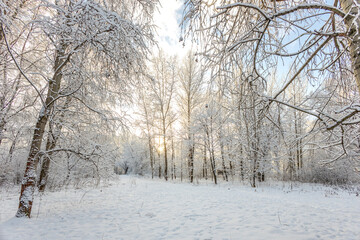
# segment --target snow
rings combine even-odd
[[[235,183],[222,183],[216,186],[210,183],[194,184],[153,180],[129,176],[122,176],[116,180],[102,184],[99,188],[69,189],[58,192],[48,192],[42,195],[36,194],[31,219],[14,218],[17,208],[18,192],[14,189],[0,192],[0,240],[25,239],[259,239],[263,240],[270,239],[360,239],[360,197],[353,192],[311,184],[282,185],[278,183],[267,184],[255,189]]]

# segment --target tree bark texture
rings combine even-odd
[[[30,218],[33,201],[33,195],[35,190],[36,178],[36,170],[38,163],[39,159],[39,155],[44,133],[50,114],[54,106],[54,102],[58,97],[61,84],[62,76],[61,69],[64,65],[64,58],[63,58],[65,46],[61,46],[61,50],[57,50],[54,68],[54,73],[53,77],[49,83],[47,95],[45,102],[45,106],[43,106],[39,114],[36,124],[31,143],[26,165],[25,173],[22,181],[19,202],[19,206],[15,217],[26,217]]]
[[[52,122],[49,123],[49,133],[47,138],[46,149],[46,153],[44,156],[43,163],[42,161],[40,176],[38,186],[40,192],[44,191],[46,186],[49,172],[51,157],[53,153],[52,151],[56,146],[58,140],[60,136],[62,128],[62,124],[65,117],[65,112],[68,107],[70,103],[71,99],[70,97],[67,97],[65,102],[62,108],[60,109],[62,110],[60,115],[58,119],[59,124],[56,125]]]
[[[359,5],[360,7],[360,0],[340,0],[341,7],[346,14],[350,13],[352,15],[348,15],[345,19],[345,23],[348,29],[349,44],[350,50],[350,55],[352,62],[353,70],[359,93],[360,93],[360,17],[356,15],[360,13]]]

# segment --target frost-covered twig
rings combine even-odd
[[[40,99],[43,106],[46,106],[45,102],[40,92],[35,85],[26,75],[23,71],[19,64],[17,62],[10,48],[9,43],[8,43],[6,34],[2,24],[0,24],[4,39],[7,49],[11,57],[17,68],[21,74],[30,84],[35,90],[37,93]]]

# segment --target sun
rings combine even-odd
[[[160,146],[158,146],[157,149],[158,152],[163,153],[164,151],[164,146],[162,145]]]
[[[159,137],[155,137],[155,146],[156,148],[159,153],[163,153],[164,151],[164,138],[161,136],[157,136]]]

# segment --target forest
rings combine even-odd
[[[39,195],[61,190],[68,186],[100,186],[101,182],[122,175],[138,175],[160,184],[167,182],[183,182],[189,185],[207,183],[212,185],[241,183],[255,190],[267,182],[284,183],[319,183],[328,186],[354,186],[360,182],[360,0],[271,0],[182,0],[177,12],[178,34],[175,43],[182,49],[181,53],[163,48],[158,36],[159,29],[153,17],[166,5],[165,1],[150,0],[0,0],[0,189],[18,188],[16,218],[33,217],[32,208]]]

